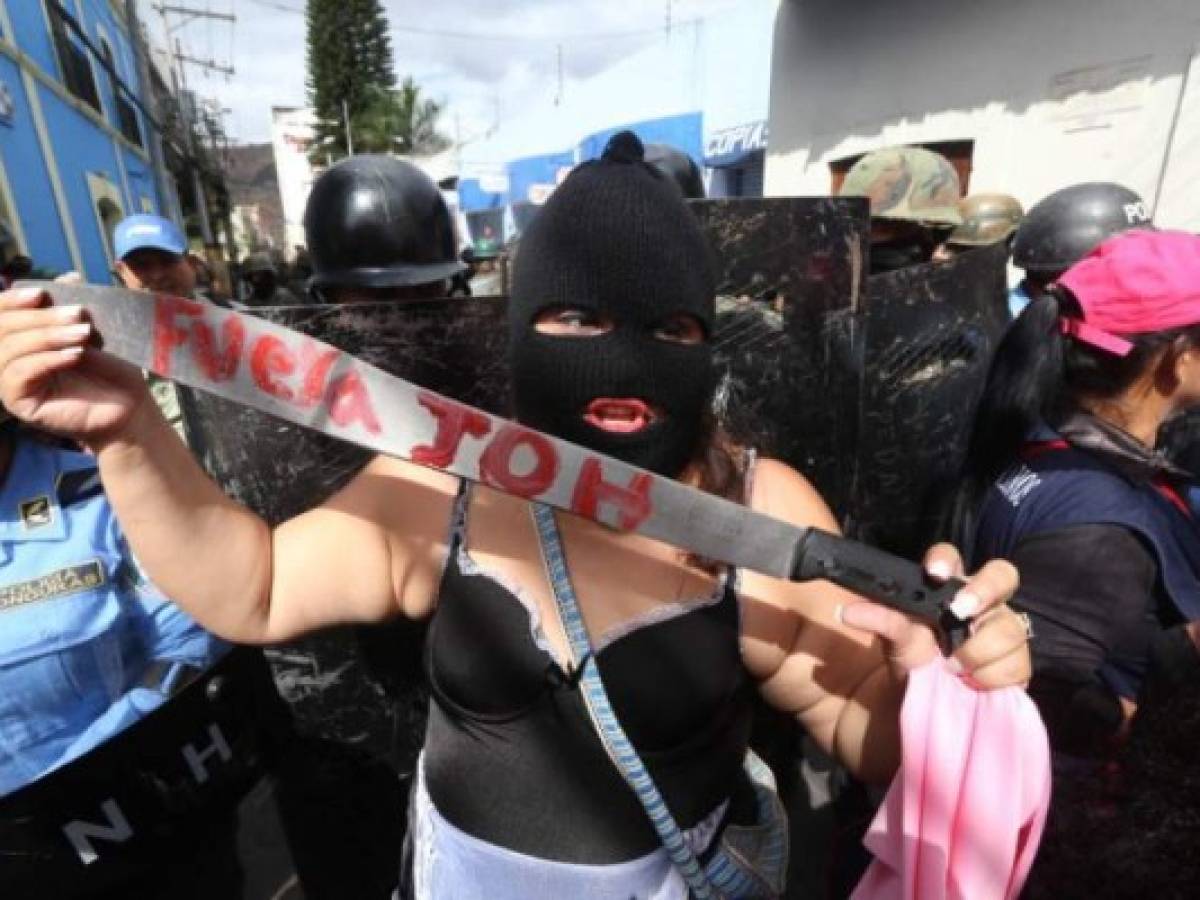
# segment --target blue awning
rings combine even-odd
[[[581,160],[598,158],[613,135],[624,130],[633,131],[643,143],[657,143],[666,144],[686,153],[694,159],[698,159],[702,148],[702,115],[698,111],[612,127],[585,137],[579,144]]]
[[[541,204],[558,183],[560,172],[565,169],[569,170],[574,164],[574,151],[563,151],[518,159],[508,163],[507,170],[509,181],[508,202],[512,204],[527,203]]]
[[[761,120],[713,132],[705,142],[704,155],[704,166],[711,168],[721,168],[739,165],[752,155],[766,149],[768,142],[768,121]]]
[[[460,208],[465,212],[469,212],[499,208],[503,207],[507,201],[507,185],[503,191],[488,190],[480,178],[460,178],[457,186]]]

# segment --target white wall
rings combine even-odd
[[[969,139],[976,141],[970,191],[1005,191],[1029,205],[1059,187],[1086,180],[1113,180],[1131,187],[1152,203],[1163,181],[1156,221],[1161,225],[1200,231],[1200,59],[1200,3],[1195,0],[888,0],[782,0],[776,20],[766,190],[768,195],[829,193],[829,161],[892,144]],[[1180,115],[1167,159],[1168,136],[1178,108]],[[1181,107],[1181,85],[1190,64],[1192,72]]]
[[[274,157],[284,218],[286,247],[282,248],[288,258],[292,256],[295,246],[305,244],[303,225],[303,213],[315,175],[306,154],[315,137],[315,114],[311,108],[273,108],[272,113],[272,138]]]

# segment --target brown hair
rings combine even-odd
[[[703,491],[733,502],[745,505],[749,499],[746,495],[748,469],[751,455],[749,449],[739,444],[726,432],[713,413],[709,412],[705,416],[698,448],[687,470],[695,475],[694,486]],[[690,553],[686,557],[687,564],[697,567],[711,574],[716,574],[725,565],[720,562]]]

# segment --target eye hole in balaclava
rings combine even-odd
[[[644,163],[642,145],[631,132],[613,137],[600,160],[580,165],[554,193],[523,235],[515,269],[510,315],[510,348],[515,409],[520,422],[668,477],[678,476],[697,451],[715,383],[710,336],[714,317],[715,283],[711,254],[698,222],[674,187],[656,170]],[[549,320],[569,327],[552,334],[538,325]]]

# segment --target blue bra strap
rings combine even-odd
[[[587,629],[572,586],[553,511],[544,505],[531,504],[543,557],[558,611],[575,663],[579,666],[582,695],[597,733],[614,764],[638,797],[671,860],[687,883],[695,900],[723,900],[722,895],[714,886],[694,854],[634,747],[627,737],[611,706],[599,674]]]

